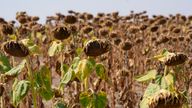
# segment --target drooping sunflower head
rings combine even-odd
[[[169,56],[165,62],[165,65],[170,66],[175,66],[181,64],[183,64],[188,58],[185,54],[179,53],[175,54],[173,54]]]
[[[25,57],[29,55],[29,49],[23,44],[16,41],[8,41],[10,42],[6,42],[3,46],[4,51],[8,54],[15,57]]]
[[[68,38],[69,37],[71,33],[69,29],[67,27],[61,26],[57,26],[52,30],[52,34],[54,37],[55,38],[59,40],[63,40]]]
[[[167,90],[163,90],[163,89],[161,90],[151,97],[149,101],[149,108],[182,108],[182,106],[185,102],[186,104],[186,99],[183,94],[182,94],[178,92],[171,92]]]
[[[87,42],[84,48],[84,51],[87,56],[95,56],[93,57],[99,56],[109,51],[111,47],[110,42],[106,40],[97,39],[95,40],[91,40]]]

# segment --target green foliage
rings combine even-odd
[[[105,67],[103,64],[99,63],[95,65],[97,66],[95,67],[97,76],[99,76],[102,80],[106,80],[107,82],[108,78]]]
[[[29,39],[25,39],[21,40],[23,44],[27,47],[28,47],[29,50],[31,54],[35,54],[36,55],[40,54],[41,51],[40,50],[39,46],[35,44],[33,40]]]
[[[64,65],[62,70],[61,70],[64,74],[64,75],[61,79],[61,84],[66,84],[70,81],[75,77],[75,72],[74,71],[77,67],[80,61],[80,58],[79,57],[75,57],[72,62],[71,66],[68,68],[68,66]]]
[[[89,107],[91,103],[91,94],[88,92],[82,92],[80,95],[80,102],[83,108],[89,108]]]
[[[94,93],[86,92],[84,92],[80,94],[80,102],[82,107],[85,108],[105,108],[107,104],[107,97],[105,93],[104,92]]]
[[[167,67],[165,64],[164,69],[164,74],[161,74],[157,75],[157,71],[155,70],[153,70],[149,71],[146,75],[142,76],[141,77],[136,79],[139,82],[143,82],[148,81],[154,78],[153,83],[150,83],[144,93],[142,101],[140,103],[140,108],[149,108],[149,104],[151,101],[151,99],[155,99],[154,98],[159,96],[159,93],[163,92],[172,93],[176,93],[178,92],[176,88],[175,89],[175,84],[176,80],[175,73],[181,72],[183,70],[179,67],[177,66]],[[158,60],[159,61],[164,62],[170,58],[168,57],[172,57],[171,56],[175,55],[175,53],[171,53],[164,49],[161,54],[158,55],[153,57],[154,60]]]
[[[76,51],[77,55],[80,56],[83,51],[83,48],[77,48]]]
[[[145,82],[156,78],[157,72],[156,70],[151,70],[147,72],[147,74],[142,76],[138,78],[136,78],[136,81],[141,82]]]
[[[168,75],[162,77],[161,82],[161,88],[164,89],[172,91],[174,90],[175,81],[175,77],[174,74],[170,73],[166,74]]]
[[[11,76],[15,76],[19,74],[23,69],[25,67],[26,61],[27,60],[23,60],[18,66],[12,68],[12,69],[5,73],[5,75]]]
[[[160,86],[157,84],[150,83],[144,93],[142,101],[140,103],[140,108],[149,108],[148,104],[149,102],[150,97],[154,95],[154,94],[160,90]]]
[[[97,94],[93,94],[93,99],[92,100],[93,102],[92,105],[93,103],[92,107],[95,108],[105,108],[107,103],[107,97],[105,93],[104,92],[100,92]]]
[[[4,73],[10,70],[11,69],[11,65],[10,65],[8,57],[7,58],[4,54],[0,53],[0,73]]]
[[[151,96],[156,93],[156,92],[160,90],[160,86],[156,84],[150,83],[145,91],[143,96],[144,98],[147,97]]]
[[[14,82],[12,90],[13,90],[13,102],[14,106],[17,106],[22,99],[26,96],[29,90],[30,86],[30,82],[25,80],[20,80],[22,81],[15,80],[15,82]]]
[[[62,85],[63,84],[67,84],[71,79],[72,81],[72,79],[74,72],[71,68],[67,73],[66,72],[64,76],[61,80]]]
[[[92,60],[91,58],[91,60],[87,59],[84,59],[80,61],[76,69],[75,70],[76,77],[81,81],[82,81],[87,77],[88,77],[93,70],[94,69],[94,65],[95,65]]]
[[[64,44],[60,42],[54,41],[53,41],[51,46],[50,47],[48,51],[48,55],[50,56],[54,56],[56,54],[62,51],[64,47]]]
[[[54,108],[67,108],[67,106],[62,102],[58,102],[56,103]]]
[[[171,56],[175,55],[175,53],[171,53],[166,49],[164,49],[161,53],[161,54],[154,56],[153,59],[156,60],[163,62],[164,62]]]
[[[35,75],[36,81],[35,79],[36,83],[37,89],[41,97],[46,100],[50,100],[53,96],[54,94],[52,89],[51,86],[52,82],[51,84],[51,73],[49,69],[45,66],[42,66],[40,70],[38,71],[40,72],[36,72],[36,77]]]

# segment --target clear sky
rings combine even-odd
[[[191,14],[192,16],[192,0],[1,0],[0,5],[0,17],[2,17],[8,20],[14,19],[17,11],[26,11],[30,15],[35,15],[40,16],[42,22],[47,16],[53,15],[57,12],[65,13],[69,10],[73,10],[81,12],[90,12],[94,14],[98,12],[106,12],[119,11],[121,15],[125,15],[129,13],[131,9],[132,10],[135,10],[137,12],[144,11],[142,10],[147,10],[149,15],[156,14],[165,14],[163,15],[174,14],[179,13],[187,15]]]

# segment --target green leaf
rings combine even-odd
[[[97,63],[99,64],[96,64],[95,70],[96,68],[96,73],[101,79],[105,80],[109,79],[107,77],[105,66],[103,64]]]
[[[66,84],[71,80],[73,75],[73,71],[71,70],[72,71],[68,71],[61,80],[61,84]]]
[[[161,88],[168,90],[172,90],[170,91],[174,90],[175,78],[175,77],[172,73],[168,73],[166,76],[162,77],[161,84]]]
[[[66,106],[65,104],[61,102],[58,102],[56,103],[54,108],[67,108],[67,104]]]
[[[83,49],[81,48],[77,48],[76,51],[77,55],[80,56],[83,51]]]
[[[31,54],[36,54],[37,55],[41,53],[39,52],[41,52],[39,47],[30,39],[25,39],[21,40],[24,45],[27,46]]]
[[[37,55],[41,53],[39,46],[38,47],[35,43],[35,45],[31,46],[28,47],[30,51],[31,54],[37,54]]]
[[[62,51],[64,47],[64,44],[60,42],[54,41],[53,42],[48,51],[48,55],[50,56],[54,56],[57,52],[58,53]]]
[[[136,81],[141,82],[145,82],[156,78],[157,72],[156,70],[151,70],[147,72],[147,74],[136,79]]]
[[[66,84],[70,81],[75,77],[75,72],[74,71],[77,67],[80,61],[80,58],[79,57],[75,57],[72,62],[71,66],[68,68],[69,67],[64,65],[62,71],[63,72],[65,73],[63,77],[61,79],[61,84]]]
[[[11,64],[10,66],[9,60],[4,54],[0,53],[0,73],[4,73],[10,70],[11,68]]]
[[[88,77],[94,68],[94,67],[91,61],[87,60],[88,59],[84,59],[80,61],[76,69],[75,70],[75,74],[77,78],[81,81],[82,81],[87,77]]]
[[[80,98],[79,101],[80,99],[80,103],[82,107],[83,108],[88,108],[90,106],[91,102],[91,94],[87,92],[84,92],[80,94]]]
[[[80,58],[79,57],[75,57],[73,60],[70,68],[72,69],[76,69],[80,61]]]
[[[15,85],[13,87],[13,104],[16,106],[18,106],[19,102],[26,96],[29,90],[30,86],[30,82],[25,80],[21,80],[21,81],[15,83]]]
[[[10,76],[15,76],[19,74],[25,66],[26,62],[26,60],[23,60],[19,65],[13,68],[4,74]]]
[[[161,83],[162,75],[157,75],[155,79],[155,83],[159,85],[161,85]]]
[[[140,108],[149,108],[148,102],[149,104],[149,98],[143,98],[141,102],[140,103]]]
[[[94,93],[93,96],[93,100],[92,98],[93,103],[92,104],[93,108],[105,108],[107,104],[107,97],[105,92],[100,92],[97,94]]]
[[[175,75],[174,77],[173,73],[168,73],[165,78],[167,82],[168,86],[174,86],[175,82]]]
[[[161,80],[161,88],[164,89],[168,89],[168,85],[164,76],[163,76]]]
[[[35,79],[37,87],[39,93],[42,98],[46,100],[50,100],[53,96],[54,95],[53,91],[51,87],[52,83],[51,82],[51,72],[46,66],[42,66],[39,72],[37,72],[36,77],[35,75],[36,81]]]
[[[61,65],[60,69],[63,74],[66,74],[69,69],[68,65],[61,63]]]
[[[172,55],[174,55],[174,53],[170,53],[167,49],[164,49],[161,54],[158,55],[153,57],[153,59],[163,62],[165,62],[165,59],[166,61],[168,57]]]
[[[151,96],[160,90],[160,86],[157,84],[150,83],[144,93],[143,98]]]

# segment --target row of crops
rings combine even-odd
[[[179,14],[166,16],[158,15],[148,16],[146,11],[138,13],[131,11],[127,16],[121,16],[118,12],[106,13],[98,13],[96,16],[89,13],[81,13],[69,10],[67,15],[56,13],[56,15],[47,17],[45,23],[39,23],[39,16],[29,16],[26,12],[17,12],[15,20],[10,21],[0,18],[0,44],[1,48],[0,53],[0,108],[190,108],[192,93],[192,31],[192,16],[186,16]]]

